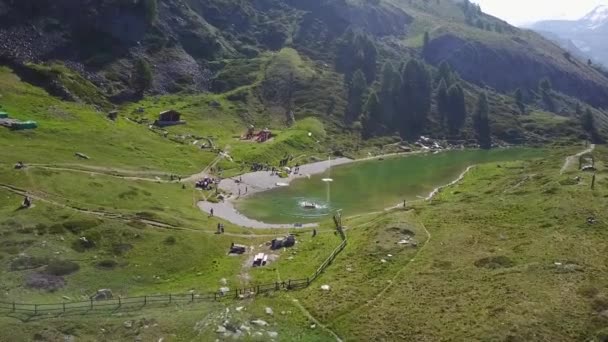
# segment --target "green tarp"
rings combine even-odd
[[[12,128],[17,130],[30,129],[34,129],[38,127],[37,123],[34,121],[24,121],[26,122],[21,122],[13,124],[12,127]]]

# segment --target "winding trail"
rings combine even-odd
[[[148,219],[144,219],[119,213],[91,210],[72,206],[52,200],[40,194],[29,192],[26,190],[9,185],[0,183],[0,188],[20,196],[28,196],[31,198],[41,202],[65,209],[92,216],[121,221],[127,223],[136,220],[147,224],[153,228],[167,230],[173,230],[193,232],[215,235],[215,231],[176,226],[162,222]],[[243,234],[226,232],[221,235],[242,238],[272,238],[277,236],[277,234]],[[318,233],[324,233],[333,232],[333,230],[330,229],[326,230],[319,230]]]
[[[565,173],[574,161],[578,158],[585,154],[593,152],[596,146],[595,144],[590,144],[588,148],[574,155],[573,155],[566,157],[565,161],[560,171],[560,175]]]
[[[209,176],[209,171],[211,168],[216,166],[218,162],[226,156],[221,153],[206,166],[202,171],[189,176],[182,179],[181,182],[186,183],[191,182],[195,182],[199,180]],[[226,147],[229,148],[229,146]]]
[[[172,181],[161,179],[160,177],[154,178],[134,176],[119,175],[116,171],[110,169],[106,172],[97,171],[93,171],[81,169],[62,167],[51,166],[31,165],[26,166],[30,169],[36,168],[54,171],[59,171],[81,173],[92,175],[98,175],[111,177],[118,178],[125,180],[142,181],[146,181],[158,183],[174,183],[177,181]]]
[[[361,306],[355,310],[363,308],[368,307],[374,303],[379,299],[389,290],[394,286],[395,282],[400,275],[414,262],[416,258],[422,251],[426,249],[431,240],[432,236],[426,227],[422,222],[418,222],[424,230],[427,236],[427,238],[424,244],[408,262],[402,268],[398,270],[385,287],[371,299]]]
[[[337,342],[341,342],[343,341],[338,334],[322,323],[315,317],[300,303],[298,299],[294,298],[289,292],[286,292],[286,296],[290,299],[294,306],[296,306],[309,320],[313,322],[322,329],[334,337]],[[276,270],[277,277],[278,283],[282,282],[278,266]]]

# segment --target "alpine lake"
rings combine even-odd
[[[235,202],[238,211],[247,217],[267,223],[307,223],[320,221],[330,216],[337,210],[341,210],[344,216],[373,212],[397,205],[406,201],[425,199],[435,188],[454,182],[470,165],[531,159],[542,156],[546,150],[533,148],[502,148],[489,150],[455,150],[436,153],[425,153],[366,160],[333,167],[324,173],[294,180],[289,185],[258,193]]]

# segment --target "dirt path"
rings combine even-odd
[[[560,171],[560,175],[565,173],[570,167],[572,163],[576,161],[576,159],[585,154],[590,153],[594,151],[596,145],[595,144],[591,144],[588,148],[574,155],[573,155],[566,157],[565,161]]]
[[[145,223],[154,228],[166,230],[177,230],[209,234],[215,235],[215,231],[197,229],[185,227],[179,227],[158,221],[128,216],[120,213],[116,213],[97,211],[80,208],[68,205],[49,199],[43,195],[35,193],[6,184],[0,184],[0,188],[20,196],[28,196],[34,200],[46,203],[54,206],[84,214],[103,218],[121,221],[128,223],[136,220]],[[277,234],[243,234],[226,232],[222,235],[243,238],[273,238],[277,236]],[[333,230],[318,231],[322,233],[333,231]]]
[[[361,306],[354,310],[359,310],[359,309],[368,307],[374,303],[384,295],[388,290],[392,288],[395,282],[400,275],[414,262],[416,258],[427,246],[430,242],[432,237],[431,233],[428,230],[423,223],[420,222],[420,224],[424,230],[427,235],[427,239],[424,244],[408,262],[405,266],[398,270],[388,283],[378,294]]]
[[[143,171],[123,169],[83,164],[74,163],[64,164],[38,164],[34,163],[32,164],[26,164],[26,167],[53,168],[64,168],[72,170],[91,171],[102,173],[111,173],[127,175],[134,176],[167,176],[171,176],[168,173],[160,171],[151,170],[147,171]]]
[[[64,167],[44,166],[31,165],[27,167],[30,169],[35,168],[57,171],[73,172],[78,173],[82,173],[92,175],[98,175],[110,177],[119,178],[124,180],[145,181],[153,182],[158,183],[175,183],[172,181],[164,180],[157,176],[157,178],[142,177],[134,176],[129,176],[117,174],[114,170],[108,170],[107,172],[97,171],[93,171],[80,169],[76,169]]]
[[[286,295],[297,308],[311,321],[319,327],[334,337],[338,342],[342,342],[342,340],[338,334],[322,323],[316,318],[300,303],[298,299],[296,299],[288,292],[286,292]],[[277,275],[277,279],[280,284],[282,281],[278,267],[277,267],[276,271]]]

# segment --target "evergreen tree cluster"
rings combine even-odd
[[[374,42],[367,33],[362,32],[352,29],[348,29],[341,38],[338,43],[336,62],[336,67],[338,71],[345,74],[348,81],[352,78],[357,70],[363,72],[365,78],[369,83],[376,79],[376,66],[378,53]]]
[[[370,92],[364,107],[362,121],[365,138],[398,132],[405,139],[413,139],[423,134],[427,129],[434,95],[441,127],[446,129],[450,135],[458,135],[465,123],[467,112],[464,91],[459,83],[458,78],[447,63],[442,63],[434,79],[425,63],[412,59],[397,69],[392,63],[388,62],[383,67],[378,89]],[[439,84],[435,88],[434,84]]]
[[[465,21],[468,25],[477,27],[482,30],[493,31],[498,33],[502,33],[506,31],[511,31],[511,29],[507,24],[499,22],[492,22],[487,20],[483,17],[483,13],[479,4],[475,4],[468,0],[464,0],[460,5],[465,16]]]

